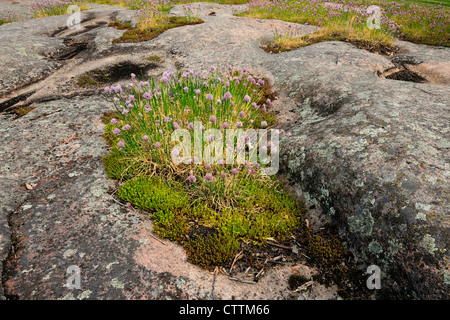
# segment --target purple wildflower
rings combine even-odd
[[[230,100],[232,97],[231,93],[228,91],[227,91],[224,95],[222,99],[222,100],[227,101],[225,100]]]
[[[213,180],[213,175],[211,173],[207,173],[209,174],[206,174],[205,179],[207,182],[212,182]]]
[[[117,145],[118,149],[123,149],[125,145],[124,141],[122,138],[118,143]]]
[[[119,135],[120,135],[121,130],[119,128],[115,128],[113,131],[114,134],[118,136]]]
[[[118,121],[114,118],[112,118],[110,122],[111,124],[116,125],[118,124]]]

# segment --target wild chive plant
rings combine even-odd
[[[0,25],[7,23],[8,23],[20,20],[19,19],[17,15],[16,14],[16,13],[8,11],[0,11]]]
[[[357,41],[370,43],[374,46],[391,46],[395,38],[404,39],[420,43],[450,46],[448,36],[450,32],[449,15],[448,9],[440,5],[432,6],[413,4],[405,1],[401,2],[387,1],[367,1],[305,0],[301,1],[287,0],[252,0],[248,5],[248,11],[239,15],[256,18],[278,19],[290,22],[316,25],[322,27],[319,35],[312,34],[313,39],[310,43],[331,39]],[[380,29],[368,29],[366,20],[373,14],[368,10],[371,5],[378,5],[381,9]]]
[[[181,242],[188,233],[192,235],[185,245],[190,260],[206,266],[228,260],[239,247],[238,239],[249,239],[261,244],[268,238],[286,240],[298,227],[303,208],[299,203],[284,193],[279,183],[260,172],[268,164],[246,161],[237,164],[238,150],[226,150],[230,145],[221,145],[210,154],[224,156],[212,162],[202,161],[194,151],[176,147],[180,141],[172,141],[173,134],[183,129],[190,134],[182,140],[194,145],[199,142],[201,146],[200,157],[206,154],[205,150],[217,139],[217,131],[225,138],[229,129],[247,130],[241,135],[231,136],[232,146],[242,140],[243,151],[250,157],[250,143],[259,144],[245,134],[249,129],[270,127],[267,118],[272,101],[263,95],[267,89],[264,79],[256,79],[245,69],[235,70],[230,67],[223,71],[212,66],[208,72],[176,71],[170,69],[159,77],[150,74],[148,79],[139,80],[133,73],[130,83],[123,87],[119,85],[105,88],[105,92],[111,95],[117,112],[114,116],[110,115],[105,136],[111,147],[111,153],[105,157],[105,167],[112,177],[127,180],[118,193],[119,197],[152,214],[156,230],[161,236]],[[269,155],[276,154],[280,148],[273,143],[272,137],[269,142],[261,140]],[[213,236],[195,236],[198,226],[212,231]],[[174,163],[173,154],[184,156],[184,162]],[[195,221],[195,227],[188,221]],[[217,250],[218,246],[226,251]]]
[[[31,6],[31,10],[35,18],[40,18],[50,16],[67,14],[67,10],[70,5],[78,5],[82,11],[87,9],[87,6],[85,4],[86,1],[66,0],[36,0]]]
[[[246,178],[251,179],[257,176],[261,164],[248,162],[245,166],[225,165],[230,162],[230,152],[224,145],[222,152],[228,156],[213,163],[200,163],[203,152],[199,155],[195,153],[185,154],[185,150],[176,149],[177,142],[171,141],[174,130],[185,129],[190,133],[192,145],[200,143],[213,143],[216,132],[207,133],[215,129],[219,130],[225,139],[227,129],[245,129],[268,126],[265,116],[270,114],[265,103],[261,106],[257,103],[262,99],[258,90],[264,83],[262,79],[257,80],[244,69],[239,72],[230,68],[226,71],[216,70],[213,66],[206,75],[190,70],[180,73],[170,70],[157,79],[153,75],[145,81],[137,81],[135,74],[126,88],[119,86],[104,89],[114,95],[114,103],[118,112],[118,119],[112,119],[108,129],[117,142],[116,148],[125,155],[124,159],[133,159],[134,163],[130,168],[138,169],[148,175],[162,174],[169,178],[184,176],[184,180],[200,180],[190,188],[198,195],[203,194],[206,198],[213,194],[219,197],[238,193]],[[176,165],[171,160],[173,155],[180,155],[188,159],[187,163]],[[250,137],[243,135],[243,146],[248,148]],[[237,152],[233,153],[231,159],[236,163]],[[232,137],[234,143],[239,137]],[[273,103],[268,99],[269,107]],[[200,133],[200,142],[197,140]]]

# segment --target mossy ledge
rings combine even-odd
[[[113,27],[119,30],[126,30],[123,35],[119,38],[113,40],[113,43],[133,43],[146,41],[151,40],[155,38],[162,33],[167,30],[178,27],[186,25],[191,25],[200,24],[204,22],[203,20],[198,18],[174,17],[168,17],[155,27],[142,29],[138,28],[133,28],[129,22],[112,21],[108,25],[109,27]]]

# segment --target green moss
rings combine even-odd
[[[319,261],[323,264],[329,266],[336,266],[340,264],[342,260],[346,253],[346,251],[339,240],[335,237],[325,238],[321,236],[318,235],[310,237],[308,245],[308,253],[315,259]]]
[[[176,241],[181,241],[188,232],[189,228],[186,218],[185,218],[187,211],[184,207],[171,210],[162,210],[156,211],[153,215],[154,227],[154,231],[162,237],[165,238]]]
[[[157,55],[152,55],[146,58],[146,59],[151,62],[155,62],[159,63],[163,62],[163,59]]]
[[[119,22],[110,23],[109,26],[122,30],[126,29],[123,35],[119,38],[113,40],[113,43],[133,43],[147,41],[151,40],[155,38],[160,34],[167,30],[185,25],[190,25],[203,23],[203,20],[197,18],[175,17],[169,17],[163,20],[158,27],[154,28],[146,29],[142,30],[137,28],[132,28],[131,25],[127,25]]]
[[[214,266],[224,265],[232,261],[236,254],[239,248],[239,242],[234,238],[228,235],[222,234],[211,234],[213,235],[200,236],[192,240],[187,241],[184,246],[189,260],[193,263],[201,266],[205,268],[210,268]]]
[[[20,118],[24,116],[36,108],[36,106],[26,106],[24,107],[20,107],[13,110],[13,112],[16,116],[15,120],[16,119]]]
[[[139,208],[151,212],[158,212],[156,211],[169,212],[187,207],[188,207],[189,201],[184,191],[181,191],[181,185],[173,181],[164,181],[159,178],[155,177],[150,178],[143,176],[128,181],[119,189],[118,194],[120,198],[133,204]]]
[[[88,87],[99,87],[111,82],[111,78],[109,77],[108,72],[107,70],[98,70],[100,71],[90,72],[86,73],[77,78],[77,84],[78,86],[87,88]]]
[[[117,29],[120,30],[127,30],[132,28],[132,27],[131,23],[127,21],[128,22],[115,21],[111,21],[108,25],[108,27],[112,27]]]

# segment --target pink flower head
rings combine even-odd
[[[243,118],[245,117],[245,112],[243,111],[242,110],[239,114],[240,117]]]
[[[242,122],[237,122],[236,124],[236,128],[239,128],[243,126]]]
[[[226,122],[224,122],[223,125],[223,129],[228,129],[229,128],[229,124]]]
[[[216,116],[212,115],[211,115],[209,119],[210,122],[215,123],[216,121]]]
[[[148,142],[149,140],[149,139],[148,135],[144,135],[142,138],[142,139],[144,142]]]
[[[148,92],[145,92],[143,95],[144,98],[147,99],[151,99],[152,98],[152,94]]]
[[[131,129],[131,126],[127,124],[125,124],[122,129],[122,130],[127,131]]]
[[[268,123],[267,125],[267,121],[262,121],[261,124],[262,129],[263,128],[267,127]]]
[[[231,171],[232,174],[235,175],[238,173],[239,169],[237,168],[233,168]]]
[[[224,95],[222,99],[222,100],[227,101],[225,100],[230,100],[232,97],[231,93],[228,91],[227,91]]]
[[[195,176],[191,174],[188,178],[189,182],[193,183],[196,182],[196,177]]]
[[[155,145],[156,148],[160,148],[160,146],[161,146],[159,142],[156,142]]]
[[[249,102],[251,101],[251,97],[247,95],[244,96],[244,101],[248,103]]]
[[[205,169],[209,171],[210,169],[211,171],[211,167],[212,168],[210,164],[207,164],[205,167]]]
[[[193,130],[194,128],[194,124],[191,122],[190,122],[187,127],[188,129]]]
[[[216,101],[218,105],[219,105],[223,102],[219,99]]]
[[[174,122],[173,124],[173,128],[176,130],[180,128],[180,127],[177,122]]]
[[[116,125],[118,124],[118,121],[114,118],[112,118],[110,122],[111,124]]]
[[[195,94],[199,95],[201,92],[201,90],[200,89],[196,89],[194,90]]]
[[[212,101],[214,99],[212,94],[208,93],[206,96],[206,99]]]
[[[119,128],[115,128],[113,131],[114,134],[118,136],[119,135],[120,135],[121,130]]]
[[[226,173],[222,173],[221,176],[222,178],[226,178]]]
[[[207,141],[212,142],[214,141],[214,136],[212,135],[208,135],[207,137]]]
[[[188,93],[189,89],[188,87],[184,87],[183,89],[186,93],[187,91]]]
[[[123,149],[125,145],[124,141],[122,138],[118,143],[117,145],[118,149]]]
[[[212,182],[213,180],[213,175],[211,173],[207,173],[209,174],[206,174],[205,179],[207,182]]]

